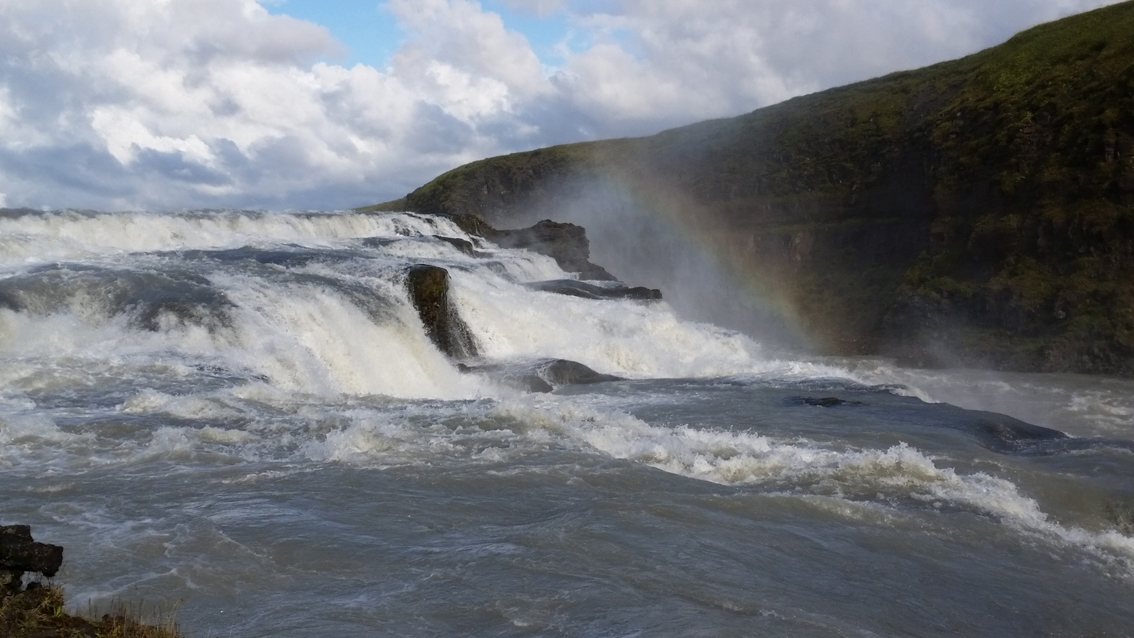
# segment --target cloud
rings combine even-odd
[[[567,141],[647,133],[687,122],[742,113],[799,94],[962,55],[1002,41],[1020,28],[1112,2],[1097,0],[1008,0],[994,3],[972,0],[716,0],[504,0],[511,7],[534,15],[565,14],[573,32],[556,69],[543,65],[526,38],[474,0],[388,0],[386,7],[409,36],[386,68],[333,65],[344,49],[324,27],[271,13],[254,0],[0,0],[0,204],[38,207],[149,208],[227,206],[330,208],[359,205],[399,196],[447,168],[485,156]]]
[[[905,0],[717,0],[711,4],[694,0],[622,0],[606,10],[576,13],[573,19],[598,38],[592,47],[571,57],[562,72],[574,91],[573,101],[580,109],[633,128],[648,128],[652,122],[672,123],[736,114],[797,95],[961,56],[1002,42],[1016,32],[1039,23],[1110,3],[1114,0],[939,0],[912,2]]]
[[[505,4],[512,9],[541,17],[545,17],[554,13],[563,7],[567,4],[567,0],[504,0]]]
[[[401,14],[420,37],[400,54],[395,69],[382,71],[362,65],[348,68],[320,62],[342,48],[322,26],[272,14],[252,0],[86,0],[42,0],[36,3],[0,2],[0,186],[9,204],[117,208],[241,205],[325,207],[356,205],[404,191],[442,169],[498,150],[493,136],[476,133],[481,124],[500,128],[517,101],[539,93],[540,66],[522,36],[506,31],[499,19],[466,2],[415,3]],[[450,36],[444,31],[461,23],[465,30]],[[432,53],[426,43],[443,42],[443,49]]]

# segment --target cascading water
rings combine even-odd
[[[1120,379],[1003,374],[995,380],[1020,397],[1001,409],[1075,433],[1074,438],[997,413],[963,410],[935,399],[982,407],[992,399],[958,389],[989,385],[982,373],[906,371],[874,360],[778,360],[742,334],[679,320],[664,302],[560,295],[532,283],[573,278],[550,258],[471,237],[447,219],[409,214],[202,212],[166,213],[0,212],[0,523],[29,523],[39,538],[68,547],[62,579],[80,609],[112,600],[185,601],[178,619],[190,635],[807,635],[1126,635],[1134,620],[1134,384]],[[476,345],[477,356],[454,362],[432,342],[405,288],[406,271],[417,263],[440,266],[449,273],[449,299]],[[552,360],[573,361],[605,376],[585,385],[552,379],[552,393],[532,393],[508,379]]]

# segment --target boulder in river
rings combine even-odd
[[[561,359],[552,359],[541,362],[537,369],[537,374],[552,385],[578,385],[598,383],[621,380],[621,378],[613,375],[600,373],[578,362]]]
[[[450,278],[447,270],[437,266],[420,264],[412,267],[406,272],[406,284],[412,304],[417,311],[428,336],[439,349],[452,359],[459,360],[477,356],[477,347],[467,325],[463,322],[449,298]]]
[[[861,402],[844,400],[836,397],[824,397],[820,398],[810,397],[801,397],[799,400],[804,404],[811,406],[828,408],[846,405],[861,405]]]
[[[571,385],[582,385],[622,380],[621,377],[598,372],[578,362],[562,359],[540,359],[535,361],[507,364],[490,364],[477,366],[465,365],[458,366],[462,372],[485,375],[504,385],[529,392],[551,392],[557,387]]]
[[[616,281],[615,277],[601,267],[591,262],[589,244],[584,227],[573,224],[544,220],[528,228],[500,230],[494,228],[477,215],[462,214],[448,216],[456,225],[470,235],[481,237],[495,243],[502,248],[516,248],[529,250],[553,258],[564,271],[578,273],[581,279],[591,280]]]
[[[439,235],[434,235],[433,238],[446,243],[452,246],[464,254],[475,257],[476,253],[474,246],[470,241],[454,237]]]
[[[527,288],[535,290],[589,299],[627,299],[649,301],[662,300],[662,294],[660,290],[643,287],[630,287],[620,283],[616,285],[597,285],[581,281],[564,279],[535,282],[524,284]]]

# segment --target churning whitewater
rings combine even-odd
[[[2,211],[0,223],[0,523],[31,523],[38,537],[68,547],[62,580],[81,609],[118,599],[181,602],[178,619],[190,635],[767,635],[771,636],[1128,635],[1134,624],[1134,384],[1122,379],[903,370],[881,361],[778,357],[743,334],[681,320],[664,301],[563,295],[543,283],[577,279],[544,254],[497,246],[441,217],[401,214],[193,211],[168,214]],[[424,263],[448,271],[450,301],[477,353],[457,360],[438,349],[407,290],[407,271]],[[552,361],[575,362],[597,374],[585,382],[545,372]],[[539,374],[544,393],[515,380]]]

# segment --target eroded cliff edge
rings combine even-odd
[[[735,118],[705,122],[642,138],[568,145],[488,159],[452,170],[398,201],[374,208],[397,208],[444,215],[475,214],[500,227],[527,224],[534,209],[541,217],[566,218],[582,202],[612,220],[644,210],[694,234],[731,268],[751,274],[759,293],[782,301],[819,352],[891,354],[924,365],[964,365],[1020,370],[1134,374],[1134,3],[1127,2],[1027,30],[1002,45],[962,59],[806,96]]]

